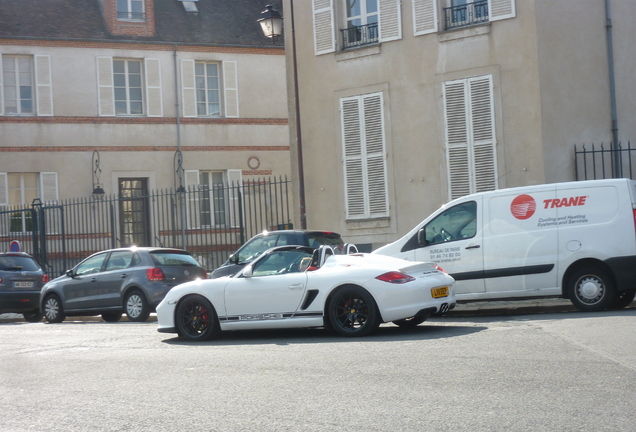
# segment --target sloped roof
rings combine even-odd
[[[98,0],[0,0],[0,38],[74,39],[87,40],[139,41],[214,45],[279,47],[283,45],[282,38],[273,45],[271,40],[263,36],[260,26],[257,22],[266,5],[272,3],[282,13],[282,1],[262,0],[197,0],[196,5],[199,12],[195,14],[186,12],[180,0],[154,0],[156,34],[150,37],[113,35],[108,32]]]

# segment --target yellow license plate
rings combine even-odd
[[[447,287],[441,287],[439,288],[435,288],[431,289],[432,297],[435,298],[447,297],[449,294],[449,288]]]

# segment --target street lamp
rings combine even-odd
[[[92,163],[93,185],[93,190],[92,194],[94,198],[98,200],[104,198],[105,192],[100,181],[101,172],[100,163],[100,156],[98,151],[94,150],[92,157]]]
[[[294,15],[294,1],[290,0],[291,32],[293,76],[294,84],[295,125],[296,129],[297,157],[298,162],[300,219],[301,229],[307,229],[304,178],[304,173],[300,116],[299,101],[298,76],[296,54],[296,45]],[[263,32],[266,37],[274,39],[282,34],[283,29],[282,27],[283,19],[279,12],[273,9],[273,5],[271,4],[266,6],[266,10],[262,12],[263,18],[258,20],[262,27]]]
[[[265,10],[261,12],[262,17],[256,21],[260,23],[263,32],[266,37],[271,38],[273,43],[275,42],[276,38],[282,35],[283,18],[278,11],[274,9],[274,4],[268,4]]]

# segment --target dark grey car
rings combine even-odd
[[[344,244],[340,234],[328,231],[308,230],[280,230],[274,231],[264,232],[253,237],[228,258],[228,260],[220,267],[213,271],[211,278],[215,278],[234,275],[253,260],[272,247],[289,245],[310,246],[308,247],[318,248],[322,245],[327,245],[332,246],[337,253],[342,251]]]
[[[48,281],[48,277],[41,267],[29,254],[22,252],[0,253],[0,313],[21,313],[28,322],[38,322],[43,317],[39,310],[39,304],[40,292],[44,284]]]
[[[105,321],[112,322],[118,321],[125,312],[130,321],[145,321],[171,288],[179,284],[199,278],[203,279],[207,277],[206,270],[198,264],[189,252],[180,249],[132,247],[104,251],[91,255],[64,275],[51,281],[44,286],[40,295],[41,310],[49,323],[61,323],[66,316],[79,315],[101,315]]]

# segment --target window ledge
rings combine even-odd
[[[344,61],[363,57],[380,54],[380,44],[376,44],[374,45],[357,48],[350,48],[345,51],[341,51],[336,54],[336,61]]]
[[[346,221],[347,229],[353,229],[351,230],[360,229],[386,228],[390,227],[390,218],[379,218],[377,219],[355,220],[350,219]]]
[[[438,35],[439,42],[443,42],[461,39],[464,38],[482,35],[490,33],[491,29],[490,23],[486,23],[469,27],[463,27],[461,28],[448,30]]]

